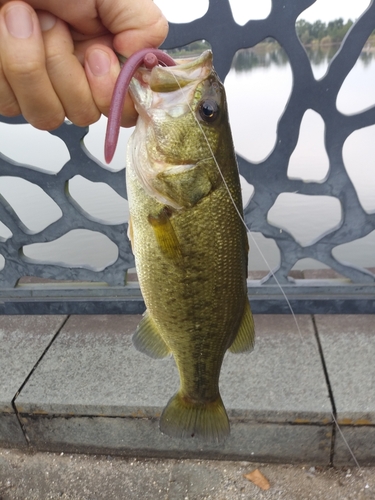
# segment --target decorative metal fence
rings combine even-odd
[[[332,250],[339,245],[359,239],[375,230],[375,215],[364,210],[345,168],[342,154],[344,142],[354,131],[375,124],[375,106],[352,116],[338,112],[336,101],[341,85],[353,67],[375,26],[375,1],[350,29],[324,77],[318,80],[314,76],[307,54],[296,33],[296,18],[316,0],[272,0],[272,11],[266,19],[249,21],[241,27],[234,21],[228,0],[210,0],[209,10],[202,18],[183,24],[170,23],[170,33],[162,48],[176,48],[203,39],[209,42],[213,50],[215,67],[222,80],[226,77],[238,50],[252,47],[268,37],[274,38],[286,52],[293,74],[293,88],[287,105],[278,123],[276,144],[271,154],[260,163],[253,163],[238,155],[240,173],[254,188],[254,195],[245,210],[245,218],[249,228],[275,240],[280,251],[281,262],[274,276],[270,274],[262,280],[249,280],[249,293],[254,312],[271,313],[289,313],[289,307],[276,281],[280,283],[295,313],[373,313],[375,309],[375,276],[370,270],[343,264],[333,257]],[[13,236],[0,239],[0,253],[5,261],[0,274],[0,314],[60,314],[140,313],[144,307],[137,283],[126,283],[127,270],[135,266],[126,234],[127,224],[110,225],[93,220],[70,197],[67,183],[73,176],[80,175],[93,182],[104,182],[126,199],[125,172],[110,172],[89,156],[81,143],[88,130],[66,123],[52,133],[65,141],[71,158],[57,174],[51,175],[29,166],[16,164],[0,152],[0,176],[19,177],[39,186],[60,206],[63,216],[35,235],[27,231],[11,205],[0,194],[0,219],[11,232]],[[342,220],[338,226],[308,246],[302,246],[286,231],[282,232],[268,221],[267,215],[279,194],[298,192],[310,196],[325,195],[339,199],[342,209]],[[83,267],[77,268],[32,262],[23,255],[23,247],[32,243],[52,241],[74,229],[86,229],[104,234],[118,246],[118,259],[100,272]],[[324,182],[306,182],[288,178],[287,172],[289,161],[298,141],[301,121],[305,112],[310,109],[319,113],[325,124],[325,145],[329,161],[329,172]],[[342,279],[326,280],[290,279],[290,272],[296,262],[304,258],[313,258],[325,264],[341,275]],[[16,284],[24,275],[50,279],[48,283]],[[3,123],[24,123],[22,117],[11,119],[0,117]]]

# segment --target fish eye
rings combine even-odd
[[[219,115],[219,106],[215,100],[211,99],[206,99],[208,100],[202,100],[199,104],[198,108],[199,114],[202,119],[203,120],[208,123],[210,123],[216,120]]]

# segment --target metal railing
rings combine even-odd
[[[241,49],[252,47],[268,37],[274,38],[286,52],[293,74],[293,88],[287,105],[278,123],[276,144],[270,155],[260,163],[253,163],[237,154],[240,173],[254,188],[254,194],[245,210],[245,217],[248,228],[276,241],[281,257],[280,267],[260,281],[249,280],[249,296],[255,313],[289,313],[290,309],[277,283],[281,284],[295,313],[373,313],[375,309],[375,275],[367,269],[344,264],[333,257],[332,250],[339,245],[364,237],[375,229],[375,214],[367,213],[359,202],[358,195],[345,169],[342,151],[345,140],[355,131],[375,124],[375,106],[355,115],[345,115],[336,108],[337,96],[343,82],[356,62],[368,38],[375,28],[375,1],[352,26],[323,78],[315,80],[307,54],[296,33],[296,19],[315,0],[273,0],[271,13],[266,19],[250,21],[241,27],[234,21],[228,0],[210,0],[209,10],[202,18],[183,24],[170,23],[170,31],[163,48],[168,49],[180,47],[202,38],[209,42],[213,50],[215,67],[222,80],[227,76],[236,53]],[[89,155],[81,143],[88,130],[66,123],[52,133],[65,141],[71,158],[57,174],[49,174],[29,166],[16,164],[0,152],[0,177],[20,177],[40,186],[59,206],[63,216],[35,235],[27,231],[11,205],[0,194],[0,219],[13,234],[8,239],[0,238],[0,252],[6,261],[0,273],[0,314],[62,314],[139,313],[145,309],[137,283],[126,283],[127,270],[135,266],[126,232],[128,224],[110,225],[93,220],[77,204],[72,203],[67,182],[78,174],[93,182],[104,182],[126,199],[125,171],[110,172]],[[337,198],[342,206],[342,221],[337,227],[307,246],[303,246],[286,231],[282,232],[268,221],[267,215],[280,193],[297,193],[312,196],[325,195]],[[104,234],[118,246],[118,260],[101,271],[32,262],[23,255],[23,247],[32,243],[52,241],[74,229],[86,229]],[[304,114],[309,108],[319,113],[325,124],[325,145],[329,161],[329,173],[323,182],[305,182],[287,177],[289,161],[298,141],[300,126]],[[304,258],[314,258],[340,274],[343,279],[325,280],[291,280],[290,272],[297,261]],[[24,275],[53,280],[47,283],[17,284]],[[1,117],[2,122],[15,124],[24,122],[22,117],[9,119]]]

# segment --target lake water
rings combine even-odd
[[[252,162],[260,162],[270,154],[275,146],[277,125],[290,95],[293,83],[292,71],[285,53],[281,50],[271,53],[264,49],[264,45],[256,51],[245,51],[234,66],[225,81],[227,92],[232,131],[237,152]],[[340,223],[342,214],[339,201],[335,198],[306,196],[283,193],[268,214],[268,221],[281,229],[289,231],[301,245],[307,246],[326,230],[336,228]],[[322,117],[312,110],[308,110],[302,120],[298,143],[289,161],[288,176],[292,179],[300,179],[307,182],[323,182],[329,171],[329,162],[324,143],[325,126]],[[368,213],[375,213],[375,125],[357,131],[350,135],[344,145],[343,156],[346,170],[355,187],[362,207]],[[337,109],[344,114],[355,114],[375,105],[375,47],[367,46],[341,87],[337,100]],[[334,251],[335,258],[355,265],[369,267],[375,267],[375,231],[359,241],[337,247]],[[340,46],[333,46],[317,50],[307,49],[315,79],[320,79],[326,74],[330,61]],[[256,236],[273,267],[279,261],[272,241]],[[323,267],[320,263],[307,259],[295,265],[296,269]],[[258,269],[263,265],[254,247],[251,258],[255,258],[254,266]]]
[[[269,155],[275,144],[277,123],[284,109],[292,88],[292,71],[285,55],[280,49],[273,54],[263,48],[239,55],[225,81],[232,129],[236,150],[244,157],[254,162],[259,162]],[[307,245],[327,227],[333,227],[341,221],[340,204],[331,199],[322,200],[283,194],[269,213],[269,222],[283,230],[287,230],[303,245]],[[66,147],[60,140],[47,133],[37,131],[28,125],[14,126],[0,124],[0,151],[17,162],[37,165],[41,169],[56,172],[60,170],[69,157]],[[102,268],[115,259],[117,250],[112,243],[87,231],[77,231],[55,244],[37,244],[25,249],[25,254],[34,259],[51,262],[63,262],[67,265],[83,265],[96,269]],[[346,141],[343,152],[346,169],[355,187],[364,210],[370,213],[375,213],[375,126],[356,131]],[[305,114],[302,122],[299,141],[289,163],[288,177],[321,182],[327,174],[329,166],[324,144],[324,123],[320,115],[311,110]],[[24,224],[33,232],[38,232],[61,216],[61,210],[36,187],[20,179],[0,178],[0,193],[15,209]],[[127,222],[128,214],[127,202],[105,185],[90,182],[77,175],[70,183],[70,193],[87,212],[109,224]],[[364,52],[344,83],[338,96],[337,105],[340,111],[347,114],[357,113],[375,104],[375,59],[373,51]],[[361,241],[343,245],[334,251],[336,257],[356,265],[375,268],[375,231]],[[93,125],[85,139],[86,148],[104,164],[103,149],[106,120],[102,119]],[[327,70],[334,49],[310,54],[314,76],[320,79]],[[279,257],[275,243],[257,234],[253,234],[271,268],[277,264]],[[119,145],[110,169],[119,170],[124,167],[126,142],[133,130],[122,130]],[[268,269],[263,258],[253,245],[250,258],[250,270]],[[319,263],[306,259],[295,267],[302,269],[325,267]],[[251,197],[252,187],[243,182],[244,203]],[[10,238],[10,232],[0,222],[0,238]]]

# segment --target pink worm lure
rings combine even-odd
[[[114,155],[118,139],[123,105],[129,86],[131,80],[138,68],[143,64],[147,69],[151,69],[160,63],[166,66],[172,66],[176,65],[175,61],[165,53],[158,49],[147,48],[138,51],[128,58],[121,70],[116,83],[113,94],[109,114],[105,142],[105,159],[107,163],[110,163]]]

